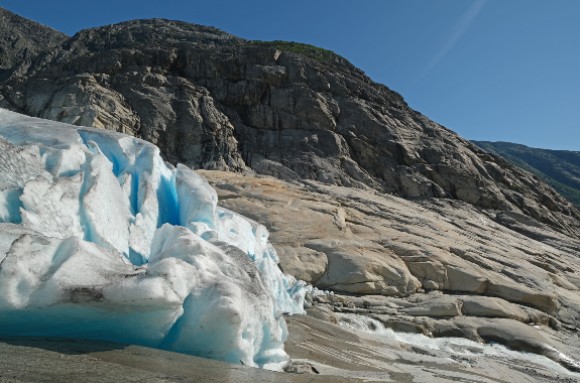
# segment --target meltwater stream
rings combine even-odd
[[[515,351],[499,344],[480,343],[464,338],[456,338],[446,337],[432,338],[422,334],[396,332],[386,327],[379,321],[366,316],[354,314],[338,314],[339,326],[350,330],[372,334],[387,343],[395,343],[405,344],[416,348],[430,355],[441,358],[450,358],[456,361],[467,361],[472,358],[483,357],[526,362],[541,366],[547,369],[561,374],[570,375],[580,379],[580,373],[571,372],[560,364],[545,356],[532,353]],[[570,363],[580,367],[577,360],[560,353],[560,357]]]

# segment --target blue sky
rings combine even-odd
[[[340,54],[362,69],[373,79],[402,94],[410,106],[468,139],[517,142],[531,146],[557,149],[580,150],[580,0],[316,0],[302,1],[214,0],[196,1],[190,0],[138,1],[0,0],[0,6],[71,35],[81,29],[136,18],[163,17],[214,26],[247,39],[300,41],[330,49]]]

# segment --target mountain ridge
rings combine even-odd
[[[18,74],[24,73],[34,58],[48,51],[66,39],[66,35],[51,28],[22,17],[0,7],[0,82],[4,81],[12,75],[16,70]]]
[[[238,38],[214,28],[160,19],[130,21],[81,31],[65,41],[52,51],[22,63],[28,70],[18,70],[0,85],[3,106],[26,114],[74,124],[112,129],[143,138],[159,146],[167,161],[184,163],[198,168],[256,172],[288,179],[312,179],[336,185],[366,187],[412,199],[437,198],[459,199],[486,209],[510,210],[527,215],[575,236],[580,236],[579,211],[551,189],[528,174],[501,162],[455,134],[408,107],[401,95],[375,82],[338,55],[327,62],[288,49],[280,51],[281,42],[257,43]]]
[[[580,206],[580,152],[576,151],[546,149],[529,147],[525,145],[500,141],[496,142],[484,141],[473,141],[475,144],[488,151],[504,157],[516,165],[528,170],[543,179],[561,194],[577,206]]]

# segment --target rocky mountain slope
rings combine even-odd
[[[487,151],[503,157],[514,164],[528,170],[544,180],[565,197],[577,206],[580,206],[580,152],[572,151],[531,148],[524,145],[505,142],[474,141],[475,144]]]
[[[370,187],[407,198],[418,199],[435,197],[459,199],[482,208],[523,213],[576,237],[580,234],[579,212],[550,188],[530,175],[502,160],[490,155],[448,130],[409,108],[401,96],[382,85],[375,83],[345,60],[327,51],[297,44],[253,42],[241,39],[213,28],[159,19],[133,21],[82,31],[32,60],[23,60],[0,88],[4,99],[0,105],[25,114],[81,125],[101,127],[135,135],[157,144],[169,162],[182,162],[198,168],[240,171],[250,168],[259,173],[273,175],[286,180],[311,179],[342,186]]]
[[[0,7],[0,81],[3,81],[13,75],[18,75],[23,74],[35,58],[53,49],[68,37],[64,34],[14,14]]]
[[[579,367],[565,355],[579,355],[578,326],[580,318],[580,211],[537,176],[483,150],[408,107],[400,95],[374,82],[344,59],[326,50],[294,43],[248,41],[209,27],[157,19],[132,21],[79,32],[54,47],[38,47],[37,54],[10,63],[9,76],[0,83],[0,107],[43,118],[119,131],[141,137],[159,145],[166,160],[199,168],[217,190],[223,205],[267,225],[285,271],[335,294],[316,296],[311,315],[341,325],[345,313],[367,314],[388,328],[429,335],[463,337],[476,341],[496,341],[513,348],[542,354],[572,370]],[[296,342],[291,357],[316,359],[332,365],[322,348],[311,342]],[[342,358],[333,363],[340,369]]]

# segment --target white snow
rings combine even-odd
[[[108,131],[84,128],[28,117],[0,109],[0,335],[32,335],[92,338],[151,346],[253,366],[278,368],[288,359],[283,347],[287,332],[282,313],[302,313],[307,285],[281,273],[265,227],[240,215],[218,206],[217,194],[203,178],[184,165],[172,166],[164,163],[157,147],[141,140]]]

